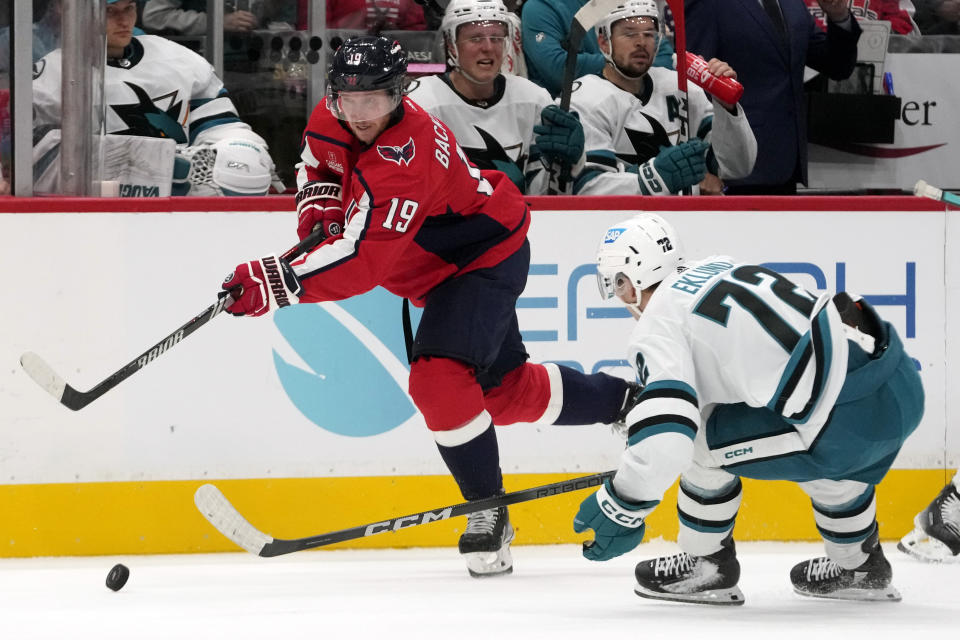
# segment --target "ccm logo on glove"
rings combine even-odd
[[[637,528],[643,525],[645,519],[643,515],[636,515],[622,510],[610,497],[605,490],[601,490],[597,496],[598,501],[605,515],[612,520],[623,526],[631,528]]]

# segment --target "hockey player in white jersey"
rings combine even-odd
[[[106,21],[107,61],[104,74],[105,133],[134,137],[120,138],[117,147],[145,148],[142,154],[130,154],[117,163],[119,170],[127,163],[139,164],[143,176],[167,173],[167,184],[173,178],[173,195],[261,195],[268,192],[275,169],[265,141],[241,120],[222,83],[209,63],[196,53],[163,37],[147,35],[133,36],[137,9],[135,0],[108,0]],[[33,91],[35,139],[40,140],[35,149],[34,168],[36,177],[43,176],[51,166],[57,165],[62,112],[61,89],[62,51],[58,48],[34,64]],[[150,139],[172,140],[176,145],[176,160],[170,165],[171,156],[156,152],[166,145],[154,143]],[[108,179],[111,168],[108,157],[105,173]],[[166,165],[158,159],[166,157]]]
[[[501,170],[526,194],[548,193],[550,175],[540,159],[540,151],[534,147],[534,128],[539,126],[544,108],[559,112],[548,92],[525,78],[503,72],[505,51],[511,36],[509,13],[501,0],[452,0],[445,11],[441,26],[450,71],[440,75],[421,78],[408,95],[451,128],[467,156],[478,168]],[[561,114],[579,133],[580,145],[567,145],[559,161],[574,165],[583,160],[583,133],[578,121],[567,114]]]
[[[756,140],[741,106],[726,104],[710,98],[696,85],[688,83],[689,141],[680,140],[681,104],[687,97],[678,90],[677,71],[652,65],[664,28],[654,0],[624,0],[597,25],[598,44],[607,62],[601,75],[585,75],[576,81],[571,96],[571,109],[579,112],[586,138],[586,167],[574,178],[573,193],[587,195],[622,194],[669,195],[703,183],[703,193],[719,193],[722,186],[720,180],[746,176],[752,171],[756,157]],[[725,62],[714,59],[709,62],[710,71],[717,76],[737,77],[735,73]]]
[[[643,539],[645,519],[680,474],[678,501],[680,554],[642,562],[635,567],[636,593],[646,598],[735,606],[744,602],[732,533],[741,498],[741,477],[795,481],[811,498],[816,525],[825,542],[827,555],[797,564],[789,573],[795,592],[805,596],[841,599],[899,601],[900,595],[891,584],[892,572],[878,541],[874,487],[885,475],[903,443],[921,421],[924,395],[919,375],[893,327],[881,319],[869,304],[846,293],[813,295],[772,270],[720,255],[688,263],[675,230],[658,215],[644,214],[606,229],[597,254],[599,283],[603,297],[617,297],[641,314],[630,337],[629,358],[644,389],[627,416],[628,440],[615,476],[582,503],[573,523],[576,531],[595,530],[595,540],[584,545],[585,558],[604,561],[632,550]]]

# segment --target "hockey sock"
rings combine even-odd
[[[568,367],[559,366],[562,383],[562,409],[553,424],[562,425],[582,425],[598,423],[608,424],[616,421],[626,396],[628,386],[625,380],[602,373],[585,374]]]
[[[467,442],[453,446],[445,446],[438,443],[438,449],[447,467],[456,481],[464,498],[468,500],[474,500],[494,496],[502,490],[502,481],[496,432],[491,422],[487,429]]]
[[[707,556],[720,550],[726,538],[730,536],[735,524],[735,519],[742,499],[742,484],[740,479],[736,478],[730,483],[716,490],[708,490],[694,485],[682,477],[677,500],[677,509],[680,528],[678,541],[682,549],[687,553],[694,556]]]

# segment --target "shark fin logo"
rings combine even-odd
[[[399,165],[409,165],[415,155],[415,147],[414,142],[411,137],[406,144],[400,146],[378,145],[377,150],[380,156],[386,160],[393,162]]]

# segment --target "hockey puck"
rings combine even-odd
[[[130,571],[124,564],[116,564],[110,571],[106,579],[106,586],[113,591],[119,591],[126,583],[129,577]]]

